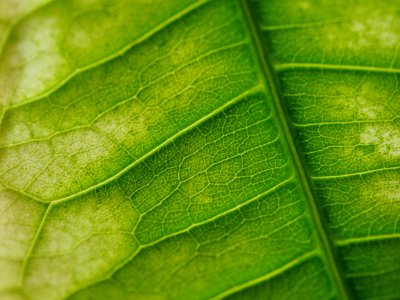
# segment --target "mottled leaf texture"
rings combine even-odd
[[[9,300],[203,300],[208,299],[245,300],[303,300],[400,299],[400,0],[392,0],[0,0],[0,299]]]

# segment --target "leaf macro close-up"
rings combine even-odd
[[[400,300],[400,0],[0,0],[0,300],[365,300]]]

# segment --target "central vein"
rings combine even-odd
[[[305,192],[309,201],[309,205],[314,219],[314,223],[322,243],[323,248],[325,252],[328,263],[338,290],[342,299],[347,300],[350,298],[345,286],[341,273],[337,265],[334,253],[334,247],[328,238],[326,230],[320,216],[320,213],[316,204],[314,195],[310,187],[309,179],[304,170],[304,167],[294,143],[291,130],[283,108],[281,104],[281,100],[277,88],[277,84],[272,74],[273,70],[270,64],[267,60],[264,53],[265,52],[261,43],[257,29],[253,21],[253,17],[251,13],[247,1],[249,0],[239,0],[249,31],[251,35],[254,49],[258,58],[258,62],[265,81],[265,84],[269,86],[274,99],[274,107],[280,120],[280,124],[285,134],[285,138],[293,158]]]

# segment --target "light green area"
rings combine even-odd
[[[400,295],[400,234],[398,226],[400,219],[400,92],[399,88],[400,2],[297,0],[246,0],[124,1],[89,0],[17,1],[4,0],[0,12],[0,125],[0,298],[14,300],[204,299],[302,299],[398,299]]]

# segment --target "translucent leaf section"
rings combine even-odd
[[[303,297],[305,290],[332,300],[339,294],[325,245],[290,150],[255,48],[253,31],[238,1],[222,0],[217,1],[159,1],[151,4],[119,1],[54,1],[40,8],[15,25],[5,46],[0,73],[4,106],[0,131],[1,263],[10,275],[2,281],[0,297],[15,299],[220,299],[274,286],[273,297],[280,298],[285,288],[289,297]],[[304,278],[304,283],[296,283],[297,278]]]
[[[354,299],[398,299],[400,294],[399,283],[399,236],[400,162],[399,115],[400,111],[399,76],[399,12],[400,6],[398,0],[379,3],[372,1],[271,1],[253,1],[254,7],[265,42],[265,48],[272,50],[267,55],[274,65],[282,92],[282,101],[288,113],[288,118],[316,198],[330,234],[344,278]],[[282,14],[271,14],[268,7]]]
[[[117,1],[99,0],[10,1],[3,0],[0,15],[0,265],[0,298],[16,300],[163,299],[333,299],[398,299],[400,295],[399,217],[400,183],[400,57],[400,2],[394,1],[254,0]]]

